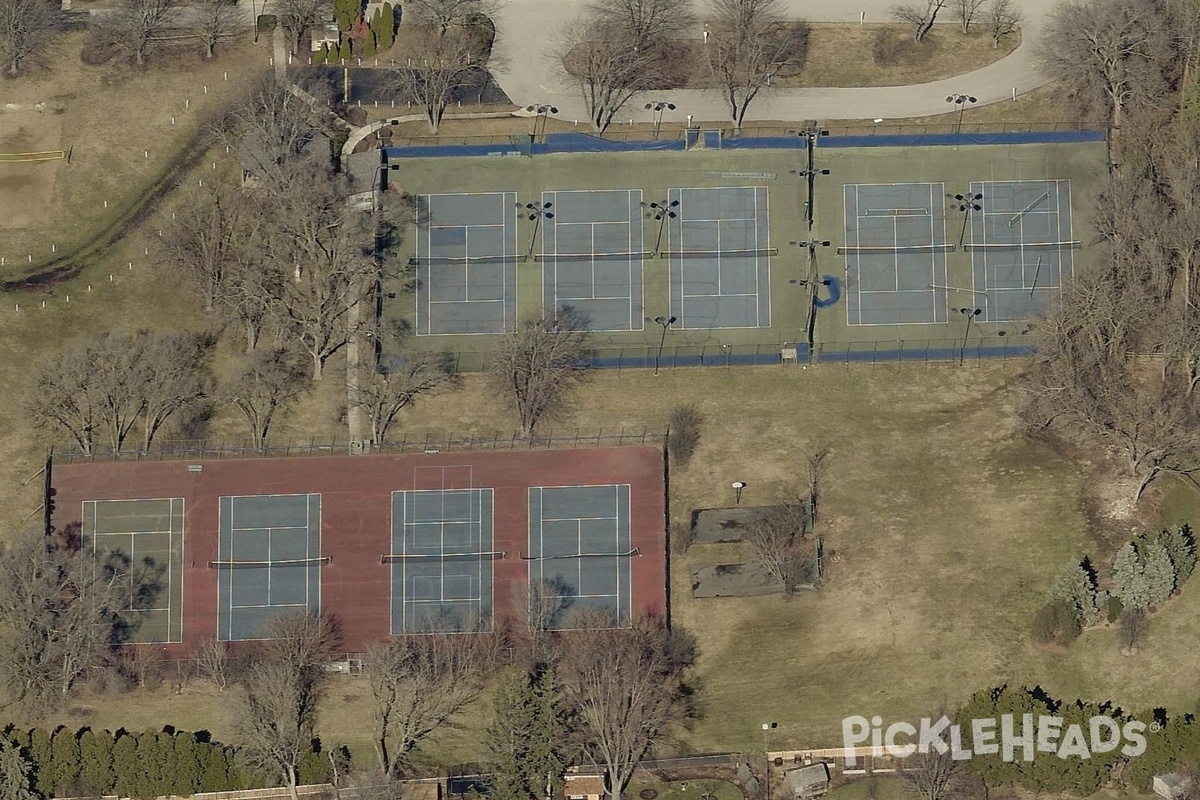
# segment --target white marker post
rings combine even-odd
[[[860,11],[860,25],[866,24],[865,23],[865,11]]]

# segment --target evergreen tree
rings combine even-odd
[[[169,793],[184,796],[189,796],[200,791],[201,768],[199,756],[199,745],[195,733],[181,732],[172,737],[173,752],[171,777],[173,785],[169,788]]]
[[[1175,571],[1166,547],[1160,541],[1153,541],[1146,545],[1144,559],[1144,574],[1146,579],[1149,605],[1160,605],[1166,601],[1174,590],[1176,582]]]
[[[34,779],[34,790],[39,794],[48,798],[54,791],[54,776],[52,764],[52,748],[50,735],[43,728],[35,728],[30,731],[30,742],[27,753],[29,759],[32,763]]]
[[[344,60],[350,60],[352,56],[351,44],[349,38],[343,38],[340,45],[339,52],[339,59]]]
[[[1189,526],[1183,525],[1172,529],[1163,531],[1159,534],[1158,539],[1166,548],[1175,570],[1176,578],[1175,588],[1179,589],[1188,579],[1194,570],[1197,560],[1196,545]]]
[[[1084,626],[1095,625],[1100,619],[1101,615],[1097,600],[1097,592],[1093,576],[1086,559],[1071,563],[1054,583],[1047,598],[1048,602],[1060,599],[1072,605],[1076,610]]]
[[[120,729],[115,735],[111,751],[115,793],[125,797],[142,797],[140,792],[143,781],[143,772],[139,763],[137,738]]]
[[[37,796],[33,791],[32,783],[33,763],[22,753],[21,748],[10,740],[0,740],[0,800],[36,800]]]
[[[1114,559],[1112,570],[1112,578],[1114,586],[1113,594],[1119,598],[1126,609],[1144,610],[1150,603],[1150,593],[1144,567],[1133,542],[1129,542],[1119,550]]]
[[[363,41],[363,53],[364,57],[374,56],[376,49],[375,34],[373,30],[368,30]]]
[[[493,707],[493,718],[486,732],[488,748],[497,766],[496,782],[491,793],[493,800],[535,800],[545,796],[547,780],[552,784],[552,792],[560,784],[565,762],[562,746],[565,726],[562,713],[557,700],[557,690],[551,673],[530,674],[522,670],[513,669],[503,674],[496,684]]]
[[[81,755],[77,733],[60,726],[54,733],[51,745],[52,753],[51,764],[52,778],[56,793],[61,796],[69,794],[80,786],[81,766]]]
[[[114,780],[112,768],[112,735],[106,730],[100,731],[84,730],[79,738],[81,769],[81,787],[87,794],[108,794],[112,792]]]
[[[152,800],[167,793],[167,778],[166,774],[168,756],[173,752],[173,745],[169,734],[150,732],[144,732],[137,735],[137,752],[142,774],[139,785],[140,795],[134,795],[145,800]]]
[[[394,9],[391,3],[385,2],[379,14],[379,20],[377,34],[377,45],[379,50],[387,50],[393,45],[394,41],[396,26],[396,21]]]
[[[199,783],[199,792],[229,791],[237,788],[231,779],[229,760],[227,751],[218,745],[206,742],[198,745],[198,761],[200,770]]]
[[[300,761],[297,772],[297,781],[299,785],[306,785],[326,783],[330,780],[329,770],[330,764],[328,756],[322,749],[321,741],[317,738],[313,738],[311,750],[303,755]]]
[[[361,0],[334,0],[334,15],[339,28],[342,32],[349,31],[354,22],[360,16],[363,6]]]

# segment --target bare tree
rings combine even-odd
[[[201,677],[209,681],[221,692],[228,688],[231,682],[229,644],[212,637],[206,637],[200,641],[192,651],[191,656]]]
[[[1022,22],[1019,10],[1013,6],[1011,0],[990,0],[980,9],[980,18],[986,30],[992,41],[993,48],[999,48],[1004,39],[1016,33]]]
[[[443,37],[453,28],[465,28],[480,14],[491,17],[496,9],[490,1],[480,0],[410,0],[405,5],[405,24],[413,23],[419,26],[435,30]]]
[[[437,731],[453,726],[463,710],[480,696],[497,660],[497,638],[492,632],[453,633],[434,631],[395,637],[372,643],[363,664],[374,699],[374,741],[384,773],[392,778],[399,777],[411,768],[416,749]]]
[[[289,338],[294,338],[311,358],[313,380],[321,380],[326,359],[344,347],[355,332],[354,311],[359,301],[369,296],[380,273],[373,254],[371,217],[348,206],[346,184],[312,165],[300,161],[280,174],[286,176],[262,202],[264,217],[264,262],[276,275],[271,288],[278,293],[271,308]]]
[[[923,41],[935,24],[937,16],[950,0],[916,0],[908,4],[892,6],[890,10],[891,15],[896,21],[912,25],[914,41],[919,43]]]
[[[1121,650],[1126,653],[1136,653],[1145,636],[1148,625],[1144,611],[1136,608],[1130,608],[1124,610],[1120,616],[1118,634]]]
[[[236,246],[236,231],[240,224],[244,207],[241,194],[221,181],[210,181],[204,186],[191,188],[184,196],[181,208],[165,232],[163,239],[163,266],[178,269],[200,290],[206,311],[212,311],[223,290],[229,262],[233,259]]]
[[[301,759],[310,749],[315,730],[318,704],[324,692],[328,674],[325,668],[339,650],[340,640],[336,624],[326,616],[303,613],[272,618],[259,633],[263,638],[255,667],[245,678],[246,697],[239,708],[237,722],[243,745],[242,751],[250,765],[267,776],[282,780],[292,800],[297,800],[298,769]]]
[[[279,0],[275,7],[280,26],[288,34],[293,54],[299,51],[304,47],[304,40],[311,28],[320,23],[323,14],[330,6],[329,0]]]
[[[620,32],[632,42],[635,49],[652,48],[664,42],[685,37],[694,26],[695,21],[691,0],[594,0],[587,9],[593,18]]]
[[[615,24],[609,19],[583,16],[565,32],[557,57],[562,64],[566,78],[579,87],[593,128],[600,133],[606,130],[618,112],[636,95],[661,85],[663,76],[672,73],[672,52],[665,43],[655,42],[637,46],[637,34]]]
[[[1067,98],[1080,110],[1104,109],[1103,118],[1111,127],[1120,129],[1129,106],[1134,103],[1149,103],[1162,96],[1168,87],[1164,69],[1172,63],[1170,39],[1160,4],[1153,0],[1065,0],[1052,9],[1041,45],[1039,58],[1045,72],[1056,76],[1064,83]]]
[[[943,753],[932,747],[925,752],[917,752],[902,761],[903,771],[901,776],[909,791],[922,800],[947,800],[954,795],[961,781],[961,762],[954,760],[954,754],[949,750]]]
[[[710,70],[718,82],[735,126],[740,128],[751,103],[770,82],[772,76],[803,61],[805,36],[789,29],[780,11],[780,0],[713,0],[712,7],[711,37],[704,51]]]
[[[809,524],[814,524],[819,503],[826,460],[830,453],[830,448],[823,444],[815,444],[805,451],[805,476],[808,499]]]
[[[316,89],[302,92],[289,82],[280,80],[272,72],[254,84],[240,101],[233,106],[218,123],[216,132],[226,144],[237,150],[243,161],[256,166],[259,176],[275,182],[285,183],[294,177],[289,171],[279,176],[277,168],[299,159],[312,140],[328,135],[327,120],[323,113],[323,91]]]
[[[238,11],[235,3],[228,0],[202,0],[199,4],[193,7],[196,25],[196,34],[205,48],[206,58],[212,58],[218,45],[234,37],[238,28]]]
[[[389,429],[399,414],[423,396],[432,396],[458,385],[458,377],[453,371],[453,357],[448,353],[436,353],[425,351],[415,351],[394,359],[390,363],[371,370],[369,374],[360,380],[352,392],[354,405],[362,410],[370,423],[372,445],[378,447],[384,443]]]
[[[519,323],[517,332],[500,337],[491,366],[499,392],[509,400],[516,411],[522,432],[531,437],[539,422],[565,412],[575,387],[586,375],[587,336],[579,320],[569,313],[528,316]]]
[[[975,20],[980,8],[989,0],[952,0],[952,11],[954,16],[959,20],[962,34],[966,34],[970,32],[970,26]]]
[[[410,57],[397,60],[391,71],[393,85],[396,92],[414,101],[422,109],[432,132],[436,133],[448,105],[467,88],[481,85],[485,73],[483,59],[486,55],[481,53],[477,34],[474,28],[467,26],[458,26],[445,29],[429,25],[415,27],[410,38]]]
[[[224,387],[221,397],[241,412],[248,426],[253,448],[262,449],[267,446],[269,434],[277,413],[306,391],[308,386],[306,373],[296,357],[289,351],[277,349],[269,351],[257,351],[248,356],[243,366]]]
[[[529,663],[533,665],[553,663],[557,650],[553,631],[559,627],[567,610],[570,592],[560,580],[532,580],[513,585],[513,599],[517,612],[517,622],[521,634],[524,639]]]
[[[168,39],[170,31],[177,26],[179,20],[177,0],[120,0],[117,6],[99,20],[100,34],[111,44],[134,59],[138,65],[142,65],[158,44]]]
[[[668,628],[661,619],[643,616],[633,620],[631,629],[614,628],[611,615],[601,612],[580,614],[572,624],[579,629],[564,633],[558,672],[568,707],[577,717],[589,757],[605,771],[605,789],[610,800],[618,800],[640,761],[670,726],[688,713],[684,675],[695,659],[695,639],[678,627]]]
[[[57,6],[52,6],[48,0],[0,0],[0,58],[9,77],[17,77],[27,64],[36,63],[41,57],[59,25]]]
[[[66,431],[83,452],[92,452],[100,435],[113,453],[123,452],[134,429],[142,424],[141,448],[148,449],[157,434],[172,416],[205,396],[205,343],[184,334],[151,334],[143,332],[135,335],[105,334],[95,340],[74,342],[63,354],[41,365],[35,372],[28,401],[34,424]]]
[[[814,578],[812,545],[806,542],[810,525],[806,500],[802,497],[796,497],[789,502],[769,509],[747,524],[741,539],[750,547],[753,562],[782,586],[785,593],[790,596],[802,585],[811,582]]]
[[[90,670],[104,663],[121,627],[121,620],[113,610],[130,607],[128,560],[81,550],[79,539],[62,535],[48,539],[42,531],[26,530],[5,543],[0,552],[0,663],[11,697],[33,709],[50,710]]]

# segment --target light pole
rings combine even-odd
[[[965,94],[956,93],[946,97],[946,102],[958,106],[958,116],[955,133],[960,132],[963,113],[967,104],[974,104],[978,101],[976,97]]]
[[[735,493],[735,505],[739,505],[743,490],[747,487],[747,482],[738,480],[740,481],[734,481],[731,485]],[[768,730],[767,723],[764,723],[763,728],[764,731]],[[770,723],[771,727],[775,727],[778,723]]]
[[[771,731],[777,728],[778,723],[773,721],[761,723],[761,728],[763,732],[765,766],[766,800],[770,800],[771,796],[770,783],[772,766],[769,747],[769,736]]]
[[[958,246],[962,249],[965,239],[965,231],[972,211],[981,211],[982,207],[978,201],[982,200],[983,196],[981,193],[956,194],[951,197],[958,203],[958,208],[964,215]]]
[[[536,140],[538,133],[538,120],[542,120],[542,133],[544,134],[546,126],[546,120],[549,115],[554,115],[558,114],[558,108],[548,104],[536,104],[527,106],[525,110],[532,114],[531,121],[531,140]]]
[[[663,112],[666,110],[674,110],[677,108],[675,104],[667,101],[653,101],[645,104],[645,109],[654,111],[654,139],[658,138]]]
[[[673,316],[667,317],[659,316],[654,318],[654,322],[662,327],[662,333],[660,339],[660,343],[657,349],[655,359],[654,376],[658,376],[660,369],[660,360],[662,351],[665,344],[665,337],[670,326],[678,320]]]
[[[967,324],[962,347],[960,350],[960,366],[963,366],[965,357],[965,349],[968,340],[972,322],[977,317],[983,313],[981,308],[968,308],[964,307],[959,309],[960,313],[967,317]]]
[[[552,202],[547,201],[543,203],[533,203],[533,202],[522,204],[518,202],[517,207],[521,209],[526,213],[528,220],[535,222],[532,233],[527,257],[532,257],[535,243],[540,223],[542,219],[550,220],[554,218],[554,214],[550,210],[553,206]]]
[[[648,204],[642,203],[643,207],[650,208],[650,214],[656,220],[660,222],[660,226],[658,231],[654,253],[657,256],[661,246],[661,241],[667,220],[677,218],[676,208],[680,207],[680,201],[676,200],[669,202],[665,199],[660,201],[652,202]]]

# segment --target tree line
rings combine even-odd
[[[0,736],[0,781],[6,798],[21,798],[116,795],[144,800],[170,795],[189,796],[194,793],[260,788],[267,786],[260,777],[248,772],[239,760],[236,748],[213,740],[207,732],[178,731],[170,727],[157,732],[141,732],[97,730],[88,727],[72,730],[62,726],[50,731],[43,728],[21,729],[9,724]],[[302,764],[301,774],[303,783],[328,783],[332,770],[329,753],[323,752],[319,740],[313,740]],[[335,751],[334,758],[344,758],[344,754]]]
[[[1037,613],[1033,625],[1033,639],[1042,643],[1071,644],[1085,629],[1102,623],[1119,624],[1121,646],[1128,652],[1137,647],[1145,633],[1145,617],[1150,610],[1159,607],[1180,590],[1194,571],[1197,560],[1196,543],[1190,527],[1184,526],[1138,536],[1118,549],[1108,571],[1108,588],[1100,588],[1100,575],[1088,557],[1071,562],[1057,578],[1047,595],[1047,602]]]

